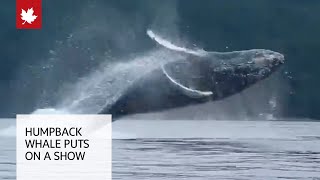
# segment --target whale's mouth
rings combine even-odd
[[[271,69],[276,68],[282,64],[284,64],[285,59],[283,54],[276,52],[268,50],[261,50],[260,52],[256,52],[256,53],[252,59],[253,60],[248,62],[250,63],[251,61],[252,65],[262,68],[269,68]]]

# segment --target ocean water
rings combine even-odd
[[[198,121],[192,120],[120,120],[113,123],[113,179],[123,179],[127,180],[144,179],[200,179],[235,179],[240,180],[255,179],[263,179],[267,180],[276,179],[309,179],[313,180],[320,179],[320,122],[278,121],[243,121],[239,120],[227,121],[205,120]],[[14,119],[0,119],[0,179],[15,179],[15,136]]]

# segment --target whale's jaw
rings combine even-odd
[[[247,88],[270,76],[274,72],[284,63],[284,57],[282,54],[268,50],[261,50],[253,54],[253,56],[246,61],[238,64],[232,63],[224,63],[223,65],[213,68],[210,75],[211,79],[211,87],[213,94],[213,99],[222,99],[231,95],[238,93]]]

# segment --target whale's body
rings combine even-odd
[[[139,79],[132,84],[119,99],[112,104],[104,108],[100,113],[107,114],[112,114],[114,119],[125,115],[158,111],[211,101],[222,99],[238,93],[247,88],[271,75],[280,65],[284,63],[284,58],[282,54],[273,51],[261,49],[255,49],[251,50],[239,51],[222,53],[216,52],[209,53],[201,57],[190,55],[186,60],[172,61],[158,68]]]

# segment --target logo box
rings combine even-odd
[[[16,0],[16,25],[17,29],[40,29],[42,26],[42,0]]]

